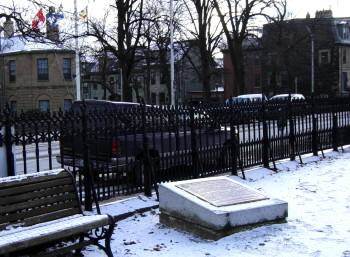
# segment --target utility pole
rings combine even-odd
[[[123,72],[122,68],[119,68],[120,72],[120,84],[121,88],[120,93],[120,100],[122,103],[123,99]]]
[[[3,108],[5,105],[6,100],[5,99],[5,89],[6,91],[5,84],[5,59],[3,55],[3,48],[5,47],[4,45],[3,47],[1,34],[4,30],[4,28],[0,26],[0,56],[2,64],[1,72],[0,77],[2,81],[0,81],[0,108]],[[5,38],[5,31],[4,33],[4,40]]]
[[[76,100],[81,100],[80,83],[80,63],[79,50],[78,31],[78,22],[79,20],[78,15],[77,4],[77,0],[74,0],[74,6],[75,24],[75,58],[76,76]]]
[[[171,73],[170,79],[171,95],[171,105],[175,105],[175,95],[176,91],[174,85],[174,26],[173,21],[174,15],[173,4],[173,0],[170,0],[170,41],[170,49],[171,53],[170,54],[170,63],[171,69],[170,73]]]

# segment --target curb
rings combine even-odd
[[[116,215],[112,215],[114,219],[115,222],[117,222],[128,218],[137,214],[143,213],[151,210],[159,208],[159,204],[157,204],[150,206],[141,208],[139,209],[133,210],[135,211],[128,212],[121,214]]]

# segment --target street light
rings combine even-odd
[[[311,93],[313,96],[314,92],[314,35],[311,30],[309,26],[307,25],[305,25],[306,29],[308,32],[310,37],[311,43]]]

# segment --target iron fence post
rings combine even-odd
[[[289,99],[288,106],[288,110],[289,124],[289,128],[290,132],[289,135],[290,153],[290,160],[293,161],[295,160],[295,138],[294,123],[293,114],[292,110],[291,99]]]
[[[197,138],[195,125],[194,114],[194,109],[191,105],[190,110],[190,121],[191,139],[191,151],[193,170],[192,168],[194,178],[198,178],[199,177],[198,162],[198,160]]]
[[[312,151],[314,156],[318,156],[318,134],[317,118],[315,116],[315,100],[313,95],[312,98]]]
[[[91,186],[93,182],[92,181],[91,173],[90,169],[89,152],[88,138],[87,123],[87,115],[86,104],[84,101],[81,107],[82,132],[83,156],[83,162],[84,170],[83,168],[84,178],[84,183],[83,181],[84,187],[85,199],[84,204],[86,212],[87,211],[92,211],[92,188]]]
[[[333,117],[332,115],[333,120],[331,121],[333,121],[332,136],[332,146],[334,151],[338,151],[338,144],[339,146],[338,137],[338,118],[336,113],[333,113]]]
[[[14,159],[14,155],[12,149],[13,140],[12,139],[12,128],[11,130],[12,122],[12,114],[10,109],[8,105],[6,105],[4,112],[5,117],[4,128],[4,134],[5,132],[4,138],[4,142],[6,150],[7,171],[7,176],[14,176],[15,174]]]
[[[232,164],[231,162],[232,168],[232,175],[238,176],[237,169],[237,149],[238,143],[236,137],[237,136],[233,121],[233,113],[230,113],[231,117],[230,122],[230,128],[231,146],[231,154]]]
[[[147,128],[146,119],[146,106],[144,102],[142,101],[140,106],[141,106],[142,131],[143,137],[143,149],[144,155],[142,160],[144,169],[143,168],[144,184],[144,194],[149,197],[152,196],[152,183],[150,171],[152,167],[150,165],[150,158],[148,138],[146,134],[146,126]]]
[[[269,157],[268,153],[269,149],[268,132],[266,117],[266,108],[264,101],[265,102],[263,99],[262,106],[262,116],[263,128],[262,151],[262,158],[263,166],[266,168],[270,167],[269,166]]]

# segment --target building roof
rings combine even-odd
[[[333,38],[334,42],[338,44],[349,45],[350,43],[350,17],[327,17],[325,18],[297,18],[283,21],[283,23],[294,26],[298,26],[304,29],[308,26],[313,31],[315,26],[322,26],[326,29],[328,27],[330,32],[329,36]],[[276,25],[274,23],[264,24],[264,28]],[[316,34],[319,33],[316,29]]]
[[[29,38],[24,38],[21,36],[14,36],[10,38],[0,38],[0,55],[11,54],[23,52],[47,51],[73,51],[73,50],[67,47],[62,45],[56,44],[49,40],[44,38],[37,39]]]

